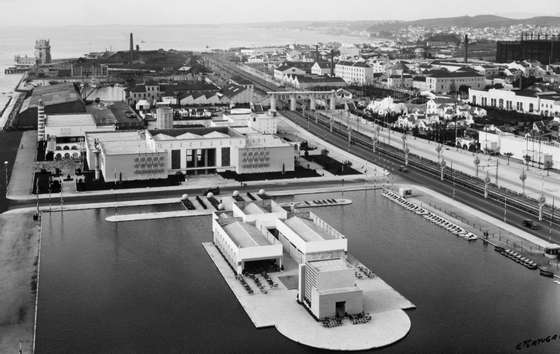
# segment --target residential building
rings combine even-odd
[[[295,75],[303,75],[310,74],[313,66],[315,62],[305,62],[301,61],[297,62],[292,62],[288,61],[281,64],[281,65],[274,69],[274,78],[278,80],[282,80],[284,76],[288,74]]]
[[[387,85],[389,88],[402,89],[409,89],[413,87],[413,77],[410,75],[392,75],[387,78]]]
[[[331,63],[327,61],[318,61],[313,64],[313,65],[311,69],[311,74],[316,75],[322,76],[327,75],[331,75],[333,70],[332,67]]]
[[[372,83],[374,78],[373,69],[367,64],[363,62],[359,62],[339,61],[335,66],[335,76],[343,79],[347,83],[353,85],[366,85]]]

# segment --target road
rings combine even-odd
[[[431,174],[423,170],[410,167],[407,172],[401,172],[397,169],[403,162],[391,158],[378,152],[374,152],[359,145],[353,144],[348,147],[347,139],[335,133],[330,133],[328,128],[315,123],[313,119],[307,119],[297,112],[284,111],[282,114],[289,119],[317,136],[321,137],[329,142],[377,165],[385,168],[391,171],[401,180],[407,183],[417,184],[422,185],[439,192],[449,197],[453,197],[453,184],[447,179],[443,182],[436,178]],[[469,189],[464,188],[459,185],[455,185],[455,198],[467,205],[499,219],[503,219],[504,213],[504,208],[503,204],[498,205],[494,201],[486,199]],[[549,232],[549,224],[545,222],[539,222],[539,231],[523,228],[527,231],[548,241],[550,237],[553,242],[560,243],[560,230],[557,225],[553,225],[550,235]],[[508,209],[507,214],[507,222],[512,225],[522,228],[522,222],[529,217],[525,213],[514,210]]]

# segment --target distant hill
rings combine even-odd
[[[560,17],[548,16],[542,16],[523,19],[514,19],[492,15],[479,15],[477,16],[467,16],[444,18],[423,19],[410,21],[397,21],[389,23],[374,24],[368,28],[368,32],[391,32],[407,26],[423,26],[428,28],[439,27],[449,27],[453,26],[478,28],[485,27],[499,27],[523,24],[541,26],[560,25]]]

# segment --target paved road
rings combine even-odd
[[[453,197],[453,185],[447,181],[443,182],[429,174],[414,168],[409,168],[408,172],[404,173],[398,171],[399,163],[357,145],[351,145],[350,152],[387,169],[393,172],[396,178],[394,182],[405,181],[403,182],[422,185],[437,191],[449,197]],[[455,198],[472,207],[499,219],[503,219],[504,209],[502,205],[496,205],[495,203],[475,194],[470,190],[465,190],[458,186],[455,189]],[[321,137],[329,142],[342,148],[348,148],[347,140],[336,134],[330,133],[328,129],[316,124],[310,119],[310,123],[298,113],[294,112],[283,112],[282,114],[299,125],[307,129],[309,123],[309,130],[314,134]],[[508,210],[507,215],[507,222],[512,225],[522,228],[522,220],[529,218],[525,214],[512,210]],[[529,232],[546,240],[549,240],[549,225],[546,223],[539,223],[540,231],[525,229]],[[553,226],[551,237],[554,242],[560,243],[560,231],[557,227]]]

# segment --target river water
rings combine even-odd
[[[201,242],[211,240],[210,217],[204,217],[121,223],[107,223],[103,218],[116,212],[112,209],[46,214],[43,219],[37,342],[38,353],[188,353],[209,352],[224,353],[317,352],[284,338],[274,328],[256,330],[202,247]],[[416,305],[417,309],[408,312],[412,322],[411,333],[397,344],[375,351],[381,353],[503,353],[521,352],[560,353],[560,340],[540,345],[532,350],[516,351],[516,345],[524,340],[560,334],[560,286],[484,247],[478,242],[469,244],[383,198],[377,191],[343,193],[344,197],[354,200],[351,206],[319,208],[312,210],[348,237],[350,252]],[[295,199],[316,199],[330,197],[341,197],[341,193],[302,196]]]

